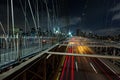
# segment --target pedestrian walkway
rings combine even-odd
[[[102,63],[108,67],[112,72],[119,75],[120,78],[120,67],[119,67],[111,62],[107,59],[99,59]]]

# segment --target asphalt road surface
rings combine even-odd
[[[61,75],[59,79],[62,80],[120,80],[119,76],[120,74],[116,74],[112,71],[104,64],[99,59],[95,58],[78,57],[71,56],[66,56],[62,70]],[[72,53],[74,52],[74,48],[72,47],[68,47],[66,52]],[[89,55],[89,50],[88,53]]]
[[[64,66],[62,70],[61,77],[60,75],[60,80],[120,80],[120,78],[105,66],[102,62],[95,58],[96,59],[91,58],[79,57],[73,57],[75,58],[68,56],[67,55],[64,63]]]

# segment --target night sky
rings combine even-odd
[[[51,25],[50,26],[52,30],[53,26],[56,28],[59,27],[64,27],[69,26],[70,31],[75,32],[76,29],[79,29],[83,31],[91,32],[99,34],[105,34],[107,35],[116,34],[120,33],[120,0],[53,0],[55,11],[54,13],[53,9],[52,0],[47,0],[49,9],[50,17],[50,21]],[[25,5],[25,0],[13,0],[14,2],[14,11],[15,23],[15,27],[19,27],[24,29],[25,20],[20,3],[20,1],[22,2],[23,6],[24,9]],[[47,17],[45,5],[44,0],[38,0],[39,6],[39,16],[40,20],[39,23],[43,30],[45,30],[47,25]],[[0,0],[0,21],[3,25],[6,32],[7,20],[7,0]],[[33,26],[34,28],[34,22],[33,24],[32,16],[30,12],[30,8],[29,7],[28,2],[26,2],[27,7],[26,8],[26,13],[28,21],[27,28],[28,32]],[[33,14],[36,15],[35,9],[37,8],[35,6],[36,4],[35,0],[30,0],[32,6]],[[11,26],[11,10],[9,14],[10,22],[10,28]],[[2,29],[0,26],[0,30],[2,34]],[[9,1],[9,10],[10,8],[10,0]],[[37,22],[37,18],[35,15],[35,19]],[[53,23],[53,19],[55,19],[54,21]],[[53,16],[54,15],[56,16]]]

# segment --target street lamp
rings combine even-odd
[[[55,33],[58,34],[59,32],[60,31],[56,30]]]
[[[72,33],[69,31],[68,36],[71,37],[72,37]]]

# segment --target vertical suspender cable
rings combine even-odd
[[[55,10],[54,1],[52,0],[52,5],[53,15],[53,19],[52,17],[53,21],[52,19],[53,23],[52,21],[54,27],[54,23],[55,14]]]
[[[35,27],[36,32],[38,32],[36,23],[34,15],[32,9],[31,4],[29,0],[27,0],[28,2],[31,13],[32,17]]]
[[[25,34],[26,34],[27,30],[26,30],[26,22],[27,22],[27,18],[26,18],[26,0],[25,0],[25,12],[24,12],[24,9],[23,9],[23,13],[25,13],[24,17],[25,17]],[[28,39],[26,37],[24,37],[24,45],[26,49],[26,46],[28,46],[26,45],[26,40]],[[21,2],[21,5],[22,5],[22,2]],[[26,35],[25,36],[26,36]]]
[[[55,25],[55,8],[54,1],[52,0],[52,3],[53,7],[52,5],[53,11],[53,19],[52,22],[53,20],[52,25],[53,23],[52,27],[56,26]]]
[[[56,9],[56,25],[58,25],[58,18],[59,14],[58,16],[59,11],[58,13],[59,10],[58,5],[59,5],[57,1],[57,0],[56,1],[56,7],[55,5]]]
[[[9,39],[9,25],[10,27],[9,22],[9,0],[7,0],[7,37],[8,35],[7,40],[7,49],[9,52],[8,48],[9,50],[9,42],[10,44]],[[8,61],[10,61],[10,56],[8,52]]]
[[[48,26],[47,24],[48,30],[48,36],[50,36],[50,32],[49,34],[50,30],[50,17],[48,5],[46,0],[44,0],[46,8],[48,20]]]
[[[25,1],[25,34],[26,32],[26,23],[27,19],[26,18],[26,0]]]
[[[40,1],[36,0],[37,8],[37,19],[38,31],[39,31],[38,34],[38,40],[39,42],[38,43],[40,48],[41,48],[40,35],[41,29],[40,31],[39,19],[39,4],[38,6],[39,2]]]
[[[13,36],[15,36],[14,31],[15,33],[14,24],[14,18],[13,5],[13,0],[11,0],[11,9],[12,21],[12,26],[13,34],[12,32]]]
[[[7,0],[7,31],[9,37],[9,0]]]
[[[39,23],[39,7],[38,2],[39,4],[38,0],[36,0],[37,6],[37,21],[38,25],[37,23],[39,29],[40,26]]]
[[[42,43],[43,32],[43,28],[41,26],[41,32],[42,30],[41,35],[42,37],[40,37],[41,41],[40,42],[41,46],[40,44],[42,50],[43,46],[41,45],[43,45]],[[41,16],[42,14],[41,20],[43,20],[43,6],[42,2],[40,2],[41,4],[40,3],[41,7],[41,10],[42,11],[41,14],[42,12]],[[41,25],[43,26],[42,22]],[[40,1],[41,1],[41,0],[40,0]]]
[[[14,53],[16,51],[15,42],[15,36],[14,32],[15,32],[14,22],[14,18],[13,5],[13,0],[11,0],[11,10],[12,22],[12,26],[13,34],[12,32],[13,38],[14,49]],[[13,56],[12,54],[12,58],[13,60]]]
[[[29,23],[27,18],[27,15],[26,15],[26,9],[24,11],[23,5],[21,0],[18,1],[20,2],[20,5],[22,9],[22,11],[25,17],[25,27],[28,25],[30,31]],[[26,0],[25,0],[25,6],[26,6]],[[27,24],[26,24],[27,21]],[[26,7],[25,7],[26,8]]]

